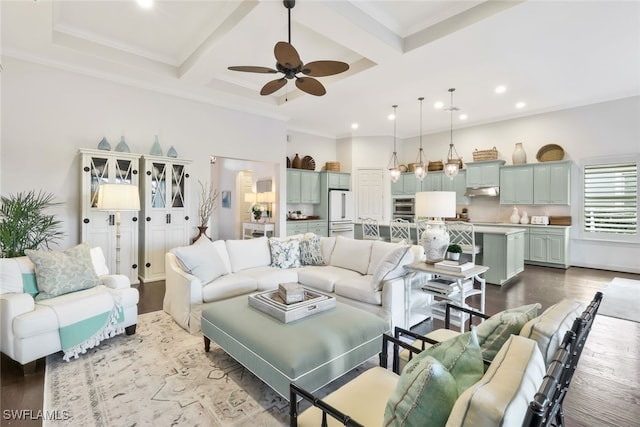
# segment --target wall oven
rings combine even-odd
[[[392,214],[394,219],[401,218],[413,222],[415,217],[415,198],[411,197],[395,197],[393,199]]]

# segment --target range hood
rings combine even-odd
[[[499,196],[500,191],[499,187],[482,187],[478,188],[467,188],[465,195],[467,197],[476,197],[481,196],[494,197]]]

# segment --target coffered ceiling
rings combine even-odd
[[[455,126],[467,126],[631,96],[640,94],[640,1],[627,1],[415,1],[298,0],[291,12],[292,21],[291,40],[304,62],[327,59],[350,63],[349,72],[319,79],[326,86],[327,94],[319,98],[301,92],[291,83],[268,97],[259,95],[260,88],[275,75],[234,72],[226,68],[233,65],[275,66],[273,47],[277,41],[287,41],[287,11],[280,0],[185,1],[154,1],[151,9],[143,9],[134,1],[1,1],[2,55],[20,58],[152,90],[286,120],[290,129],[332,137],[390,135],[394,128],[387,118],[393,104],[398,104],[398,137],[411,137],[419,134],[419,97],[424,97],[423,130],[427,133],[449,128],[450,113],[433,107],[438,100],[449,106],[449,87],[455,87]],[[493,91],[500,84],[507,88],[501,95]],[[518,101],[526,104],[521,108],[514,107]]]

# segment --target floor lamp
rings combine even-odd
[[[120,228],[122,211],[140,211],[140,201],[138,189],[137,185],[125,184],[101,184],[98,191],[97,209],[105,211],[115,211],[116,235],[116,274],[120,274],[120,241],[121,237]]]
[[[456,211],[456,192],[438,191],[431,191],[429,192],[417,192],[415,198],[415,208],[416,216],[428,218],[426,229],[419,238],[420,244],[424,247],[425,251],[426,261],[430,263],[440,262],[444,259],[449,243],[449,236],[443,219],[449,217],[455,217]]]

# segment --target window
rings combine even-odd
[[[637,211],[638,187],[637,162],[617,163],[584,165],[584,231],[588,233],[604,233],[628,235],[635,235],[637,231]]]

